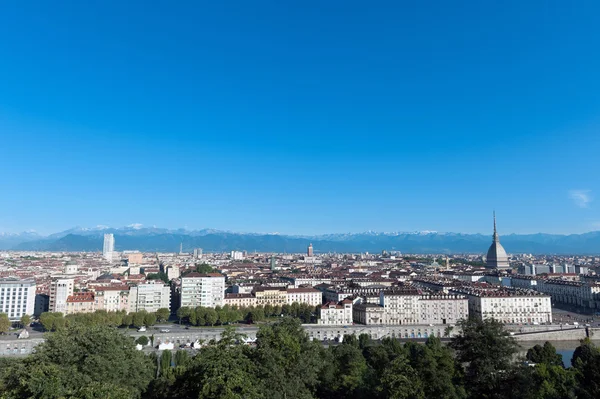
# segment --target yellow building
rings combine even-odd
[[[256,304],[256,300],[255,296],[251,294],[235,293],[229,293],[225,295],[224,305],[234,306],[238,306],[236,307],[241,308],[254,307]]]
[[[287,289],[282,287],[258,287],[254,289],[254,294],[256,298],[256,306],[273,305],[283,305],[287,303],[288,294],[287,293]]]

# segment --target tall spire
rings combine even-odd
[[[497,232],[496,221],[495,209],[493,213],[494,225],[494,230],[493,237],[494,241],[498,241],[499,239]]]

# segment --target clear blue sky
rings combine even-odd
[[[209,2],[86,1],[42,2],[5,2],[0,18],[0,231],[35,229],[44,233],[79,226],[143,224],[163,227],[214,228],[242,231],[301,233],[426,230],[491,233],[491,212],[497,209],[500,234],[531,232],[574,233],[600,229],[600,3],[596,1],[355,2],[351,1],[284,2],[213,1]]]

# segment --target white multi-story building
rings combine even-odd
[[[239,251],[231,251],[231,259],[234,260],[242,260],[244,259],[244,255],[243,252]]]
[[[224,306],[225,288],[225,277],[218,273],[201,274],[193,272],[186,275],[181,278],[181,301],[180,305],[183,307],[195,307],[199,306],[206,307]]]
[[[286,276],[282,277],[282,280],[289,281],[295,288],[299,288],[301,286],[315,286],[321,284],[331,284],[332,280],[330,277],[323,277],[307,275],[303,276],[302,274],[298,276]]]
[[[351,300],[346,299],[338,303],[329,302],[321,306],[319,310],[319,318],[316,324],[323,325],[333,326],[340,325],[351,325],[353,321],[353,304]]]
[[[419,300],[420,308],[420,324],[455,324],[459,321],[468,319],[469,314],[468,301],[466,296],[454,294],[427,294],[421,296]]]
[[[180,268],[176,265],[170,265],[172,266],[168,266],[166,269],[167,278],[170,280],[172,280],[180,277]]]
[[[312,306],[316,306],[321,305],[323,301],[322,299],[323,295],[321,291],[308,287],[310,288],[291,288],[287,289],[287,303],[291,304],[295,302],[301,304],[308,304]]]
[[[480,319],[487,319],[492,318],[501,322],[509,324],[552,323],[552,309],[550,296],[534,291],[523,289],[508,288],[484,289],[469,287],[465,287],[452,292],[455,293],[466,295],[469,302],[469,314]]]
[[[56,278],[51,281],[50,287],[50,293],[49,312],[59,312],[66,313],[67,307],[67,300],[69,296],[73,295],[74,287],[74,278]]]
[[[171,290],[169,285],[166,285],[161,282],[156,284],[138,284],[140,285],[130,287],[129,296],[129,312],[137,312],[143,310],[151,313],[156,311],[161,308],[165,308],[170,309],[170,304]]]
[[[511,286],[514,288],[535,289],[537,288],[537,278],[532,275],[516,275],[510,278],[511,282]]]
[[[104,234],[103,255],[103,256],[106,260],[111,261],[113,260],[114,246],[115,243],[113,234]]]
[[[24,314],[33,315],[34,313],[36,290],[36,283],[32,280],[20,280],[16,278],[7,278],[3,279],[0,279],[0,313],[4,313],[8,315],[9,320],[14,321],[18,321]]]
[[[555,279],[539,279],[537,286],[537,291],[551,296],[553,301],[577,306],[587,308],[597,308],[597,301],[600,301],[600,283],[582,282],[570,281]]]
[[[402,288],[380,292],[379,302],[384,309],[384,319],[383,324],[396,325],[415,325],[419,323],[420,319],[420,305],[419,301],[421,296],[417,289],[410,287],[404,287]]]

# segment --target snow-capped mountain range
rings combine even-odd
[[[374,232],[313,235],[287,235],[276,233],[243,233],[211,229],[189,230],[184,228],[170,229],[153,226],[147,227],[137,223],[118,228],[100,225],[93,227],[77,227],[44,236],[32,231],[20,233],[0,233],[0,250],[63,251],[101,251],[103,243],[103,233],[114,233],[116,250],[131,250],[177,252],[182,242],[185,251],[191,251],[195,248],[202,248],[206,251],[220,251],[241,250],[265,252],[282,252],[292,253],[305,252],[307,245],[311,242],[316,253],[337,252],[374,252],[398,250],[407,253],[485,253],[491,242],[491,235],[452,233],[441,233],[433,231],[401,232]],[[600,254],[600,231],[582,234],[560,235],[539,233],[524,235],[512,234],[501,236],[501,242],[509,253],[559,254]]]

